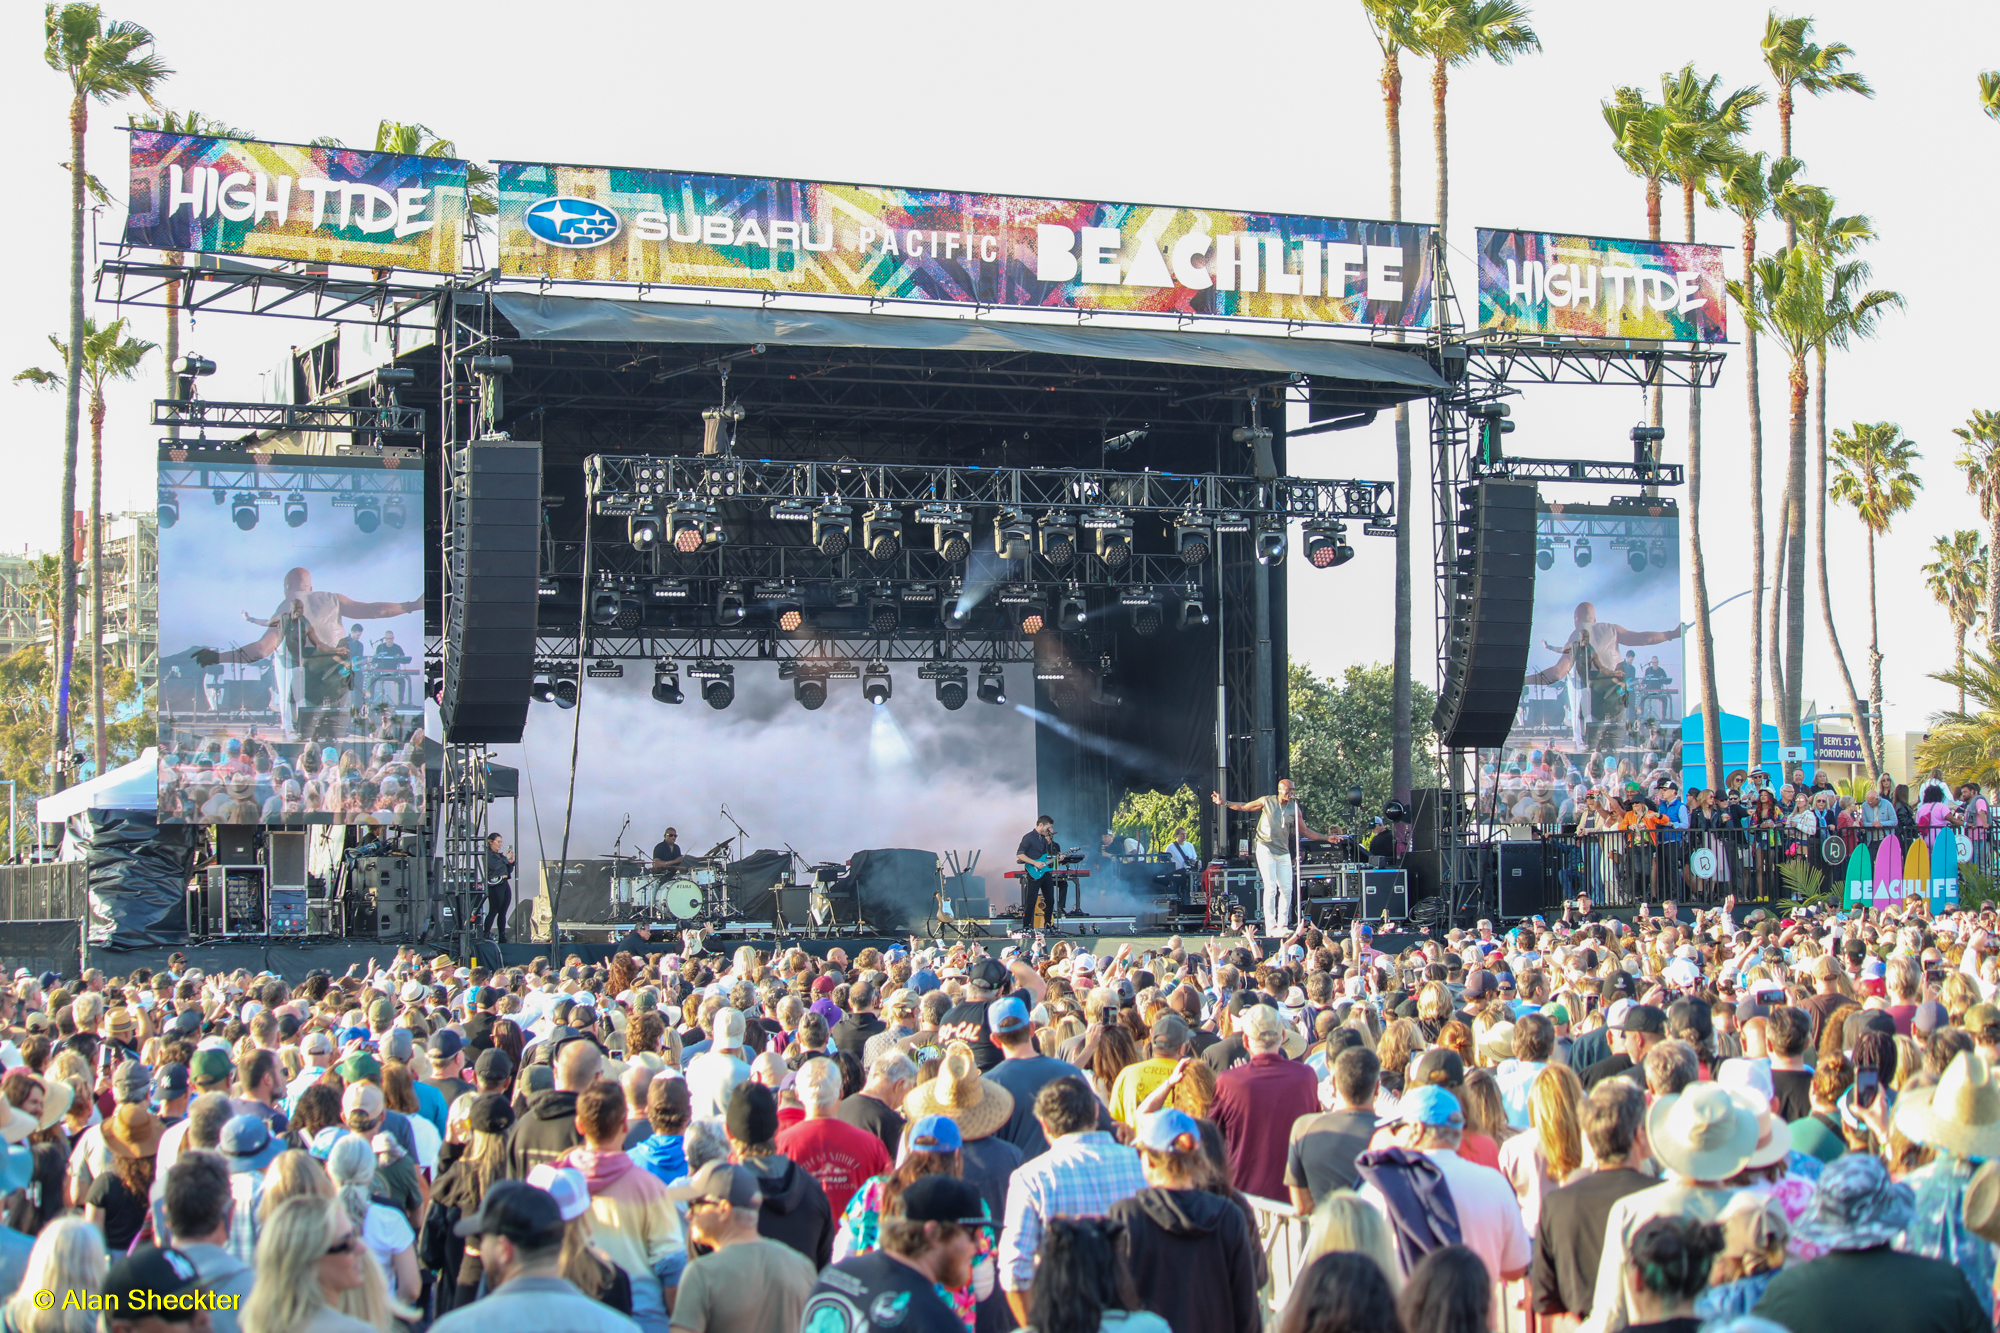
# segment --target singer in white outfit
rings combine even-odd
[[[1242,803],[1225,802],[1219,792],[1211,792],[1213,802],[1234,811],[1260,813],[1252,852],[1262,885],[1264,934],[1281,937],[1290,933],[1296,897],[1294,854],[1300,836],[1320,842],[1326,840],[1304,823],[1291,780],[1280,779],[1276,796],[1266,796]]]

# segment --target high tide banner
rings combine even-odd
[[[130,205],[123,237],[125,244],[153,248],[445,273],[457,272],[466,207],[467,162],[453,159],[134,130],[129,144]]]
[[[1018,197],[654,170],[498,162],[500,270],[508,276],[1051,309],[1121,311],[1286,320],[1322,325],[1428,328],[1433,318],[1430,226],[1194,208]]]
[[[1689,243],[1659,242],[1480,228],[1477,233],[1480,328],[1525,334],[1699,342],[1727,342],[1727,302],[1721,247]]]

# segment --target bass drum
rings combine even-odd
[[[692,921],[700,915],[703,902],[703,891],[692,879],[681,878],[672,881],[663,886],[658,904],[677,919],[684,921]]]

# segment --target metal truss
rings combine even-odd
[[[1452,340],[1469,354],[1469,374],[1495,385],[1528,383],[1592,385],[1625,384],[1642,387],[1712,388],[1717,383],[1725,356],[1722,348],[1703,344],[1676,344],[1639,340],[1578,339],[1483,330],[1461,335]]]
[[[807,661],[949,661],[973,665],[988,663],[1033,663],[1036,643],[1030,637],[994,638],[948,634],[940,630],[900,630],[890,634],[818,632],[778,635],[767,629],[735,635],[707,629],[698,633],[592,631],[580,655],[587,660],[674,662],[707,660],[788,662]],[[537,639],[536,660],[538,674],[573,674],[579,654],[576,636],[543,632]]]
[[[1505,457],[1496,464],[1490,466],[1473,463],[1469,475],[1475,478],[1670,486],[1684,484],[1684,467],[1679,464],[1659,463],[1647,465],[1593,460],[1536,459]]]
[[[437,843],[442,852],[442,892],[452,904],[459,933],[457,956],[469,960],[477,957],[476,934],[472,925],[474,910],[483,893],[486,872],[485,839],[488,761],[486,751],[480,746],[448,744],[443,747],[443,771]],[[420,935],[432,922],[418,919],[412,910],[412,931]],[[426,916],[436,912],[433,898]]]
[[[790,499],[864,504],[1017,507],[1036,512],[1104,507],[1126,513],[1241,513],[1289,517],[1392,521],[1396,512],[1393,482],[1178,474],[1081,469],[993,468],[762,460],[720,455],[690,457],[598,456],[586,460],[586,478],[598,514],[611,517],[656,512],[676,499],[749,503]]]
[[[370,496],[405,498],[422,495],[422,480],[417,468],[395,469],[376,467],[328,467],[338,458],[314,458],[301,465],[287,463],[261,467],[246,454],[232,452],[221,458],[192,458],[184,463],[164,462],[160,468],[160,486],[165,489],[232,491],[256,495],[265,492]]]
[[[192,265],[141,261],[120,257],[105,260],[97,270],[95,298],[101,303],[123,306],[176,307],[193,317],[210,312],[432,329],[436,315],[428,308],[446,288],[362,277],[352,273],[333,274],[310,266],[291,264],[270,268],[222,256],[198,256]]]
[[[424,409],[400,404],[356,405],[334,402],[283,404],[217,401],[204,399],[158,399],[153,402],[152,424],[182,428],[257,431],[301,430],[332,433],[363,434],[421,434],[425,428]]]

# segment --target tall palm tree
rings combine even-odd
[[[1671,115],[1666,107],[1648,102],[1640,88],[1626,86],[1616,89],[1611,99],[1601,104],[1602,114],[1613,135],[1613,150],[1632,173],[1644,181],[1648,241],[1662,240],[1662,183],[1667,174],[1664,141],[1671,126]],[[1649,424],[1656,427],[1663,425],[1663,388],[1655,374],[1648,395]]]
[[[1966,426],[1954,429],[1963,445],[1954,464],[1966,475],[1967,492],[1977,499],[1981,515],[1989,525],[1989,549],[2000,550],[2000,411],[1974,410]],[[2000,635],[2000,562],[1989,561],[1984,591],[1986,628],[1990,647],[2000,656],[2000,647],[1993,642],[1996,635]]]
[[[1754,326],[1745,329],[1744,360],[1749,418],[1749,457],[1753,578],[1751,620],[1751,682],[1748,736],[1750,769],[1761,767],[1765,641],[1763,619],[1765,579],[1764,554],[1763,442],[1757,336]],[[1728,283],[1729,294],[1747,314],[1755,302],[1755,266],[1758,222],[1770,210],[1774,195],[1789,186],[1802,166],[1796,159],[1782,158],[1775,167],[1769,166],[1766,153],[1738,154],[1722,168],[1720,180],[1723,203],[1742,221],[1741,244],[1745,277],[1742,283]]]
[[[1883,701],[1877,603],[1875,546],[1878,537],[1888,532],[1896,516],[1909,509],[1922,482],[1912,469],[1920,454],[1915,443],[1903,437],[1899,426],[1889,422],[1854,423],[1850,429],[1834,432],[1834,476],[1830,490],[1834,501],[1853,507],[1867,531],[1870,638],[1870,720],[1877,754],[1884,752]]]
[[[1854,51],[1844,43],[1815,44],[1811,39],[1814,20],[1809,16],[1781,18],[1774,9],[1768,13],[1766,32],[1761,44],[1765,62],[1778,87],[1777,103],[1780,127],[1780,157],[1792,157],[1792,123],[1797,92],[1803,91],[1815,97],[1834,91],[1854,92],[1871,99],[1875,93],[1863,74],[1842,68]],[[1791,220],[1787,220],[1787,247],[1796,243],[1796,232]]]
[[[1989,549],[1976,531],[1960,529],[1949,535],[1934,538],[1932,549],[1935,559],[1923,567],[1929,591],[1946,611],[1952,623],[1955,637],[1955,670],[1962,673],[1965,666],[1965,640],[1982,616],[1984,591],[1988,575]],[[1961,684],[1958,697],[1958,712],[1965,709],[1965,693]]]
[[[155,344],[125,337],[125,320],[121,318],[101,327],[86,318],[82,358],[78,375],[30,367],[15,376],[16,380],[52,387],[62,387],[79,378],[88,389],[91,448],[90,520],[88,525],[91,601],[89,658],[92,700],[93,754],[97,774],[107,771],[107,737],[104,710],[102,539],[103,428],[106,417],[105,386],[112,381],[131,380]],[[67,353],[63,342],[53,334],[48,339],[59,354]]]
[[[105,20],[100,7],[93,3],[49,3],[45,10],[45,62],[69,81],[71,96],[69,111],[71,208],[68,334],[64,352],[66,368],[80,365],[84,355],[84,228],[88,178],[85,144],[90,104],[136,96],[152,105],[155,89],[171,72],[150,49],[153,35],[140,25]],[[57,630],[57,705],[52,736],[52,790],[66,785],[69,745],[67,704],[76,620],[76,566],[72,528],[75,507],[82,379],[74,374],[67,376],[58,534],[64,583],[62,612]]]
[[[1659,166],[1682,187],[1685,241],[1696,241],[1696,196],[1715,202],[1711,181],[1739,155],[1734,141],[1748,129],[1748,112],[1766,99],[1755,87],[1736,90],[1718,103],[1715,94],[1721,76],[1700,77],[1691,63],[1662,79],[1662,105],[1668,119],[1660,141]],[[1688,404],[1688,518],[1690,574],[1695,606],[1696,653],[1703,714],[1705,754],[1722,755],[1720,714],[1701,528],[1701,399],[1699,387],[1690,386]]]
[[[177,112],[163,108],[154,113],[127,116],[131,128],[176,134],[237,139],[255,139],[255,131],[231,126],[194,111]],[[174,363],[179,359],[181,279],[169,276],[164,287],[166,322],[163,351],[167,398],[175,396],[177,387]],[[184,260],[184,252],[162,251],[164,263],[176,270]],[[168,440],[178,440],[180,428],[177,423],[166,427]]]
[[[1395,542],[1395,612],[1392,681],[1392,796],[1409,806],[1414,786],[1412,715],[1412,682],[1413,592],[1410,499],[1413,476],[1413,456],[1408,403],[1397,403],[1394,412],[1399,509]],[[1414,49],[1413,18],[1419,0],[1362,0],[1364,12],[1384,58],[1380,78],[1388,146],[1389,186],[1388,220],[1402,221],[1402,155],[1400,125],[1402,95],[1401,52]],[[1399,838],[1408,835],[1408,823],[1397,825]]]
[[[1448,169],[1446,104],[1450,69],[1484,58],[1506,65],[1519,55],[1542,48],[1530,24],[1530,6],[1522,0],[1419,0],[1412,22],[1416,44],[1432,61],[1433,136],[1435,157],[1436,223],[1440,236],[1448,234]]]

